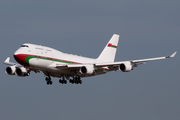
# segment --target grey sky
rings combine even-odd
[[[138,59],[152,57],[156,57],[169,55],[176,51],[180,52],[180,13],[180,0],[117,0],[91,0],[87,1],[79,0],[75,1],[69,0],[64,1],[54,0],[49,1],[45,0],[33,0],[29,1],[25,0],[0,0],[0,59],[1,63],[9,56],[14,63],[13,54],[23,43],[30,43],[39,44],[55,48],[63,52],[70,53],[95,58],[99,55],[111,37],[115,33],[121,35],[119,45],[117,52],[116,61]],[[136,68],[132,71],[128,73],[123,73],[119,71],[108,73],[107,74],[88,78],[83,78],[83,85],[74,85],[70,84],[64,85],[58,83],[58,78],[53,78],[53,86],[46,86],[43,73],[37,74],[32,72],[30,76],[22,78],[15,76],[7,76],[4,71],[7,65],[0,64],[0,73],[1,77],[0,84],[0,119],[5,120],[13,120],[11,119],[24,120],[41,119],[46,120],[53,119],[74,120],[78,120],[82,119],[87,120],[107,120],[111,119],[115,120],[119,119],[126,120],[180,120],[180,95],[179,54],[174,58],[165,60],[149,62]]]

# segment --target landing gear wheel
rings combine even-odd
[[[82,84],[82,80],[79,80],[79,83]]]
[[[75,80],[75,83],[78,84],[78,80]]]
[[[49,85],[49,81],[45,82],[48,84],[46,85]]]
[[[67,84],[67,81],[65,80],[61,80],[60,78],[59,83],[63,84]]]
[[[67,82],[68,81],[64,80],[64,83],[67,84]]]
[[[53,82],[51,81],[49,81],[49,82],[51,86]]]
[[[46,81],[47,85],[52,85],[53,82],[51,81],[51,77],[46,77],[45,79],[47,82]]]
[[[82,80],[81,80],[80,76],[74,76],[73,79],[70,79],[69,82],[73,84],[82,84]]]
[[[59,83],[62,83],[61,79],[60,78]]]
[[[53,82],[51,81],[47,81],[47,85],[52,85]]]
[[[51,77],[46,77],[45,80],[47,81],[51,81]]]

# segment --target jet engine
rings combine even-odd
[[[93,74],[94,70],[94,66],[92,65],[87,65],[80,68],[80,73],[82,74],[86,74],[90,75]]]
[[[5,71],[6,74],[11,75],[15,75],[16,67],[14,66],[9,66],[11,67],[7,67]]]
[[[15,74],[18,76],[24,77],[29,75],[29,74],[26,68],[22,67],[18,68],[16,68]]]
[[[132,70],[133,70],[133,66],[132,66],[131,62],[123,62],[125,63],[121,63],[119,66],[119,69],[123,72],[128,72]]]

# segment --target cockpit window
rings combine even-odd
[[[27,45],[21,45],[21,47],[30,47]]]

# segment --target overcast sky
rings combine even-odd
[[[134,69],[133,71],[126,73],[120,71],[108,73],[104,75],[96,76],[82,79],[83,85],[74,85],[70,84],[64,85],[58,83],[58,78],[52,78],[53,82],[53,86],[47,86],[45,80],[43,73],[36,74],[32,72],[29,77],[19,77],[6,75],[4,71],[7,66],[2,63],[9,55],[14,63],[13,53],[24,43],[32,43],[52,47],[63,52],[94,58],[98,57],[106,44],[114,33],[121,35],[115,61],[140,59],[170,55],[176,51],[180,52],[180,0],[86,0],[31,0],[0,0],[0,62],[0,74],[1,78],[0,83],[0,119],[3,120],[79,120],[170,120],[180,120],[180,75],[179,64],[180,58],[178,53],[175,58],[164,60],[149,62]]]

